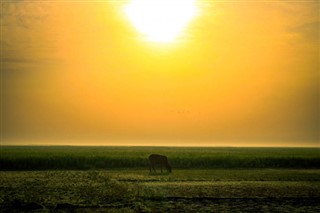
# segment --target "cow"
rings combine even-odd
[[[150,163],[149,170],[150,168],[150,174],[152,171],[152,169],[155,173],[156,171],[155,166],[157,165],[161,167],[161,172],[162,174],[162,169],[164,166],[169,173],[171,173],[172,172],[171,167],[166,156],[155,154],[151,154],[148,159],[149,159]]]

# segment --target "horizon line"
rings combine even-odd
[[[249,146],[245,145],[241,145],[237,146],[233,145],[210,145],[212,146],[206,145],[196,145],[198,146],[192,145],[96,145],[98,144],[90,145],[82,145],[76,144],[72,145],[68,144],[61,145],[57,144],[24,144],[26,145],[18,144],[0,144],[0,147],[171,147],[175,147],[180,148],[178,147],[193,148],[320,148],[320,146],[313,146],[309,145],[301,146],[303,145],[291,146],[293,145],[287,146],[281,145],[277,146],[273,145],[260,145],[262,146],[256,145]]]

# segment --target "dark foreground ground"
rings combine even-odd
[[[58,204],[57,206],[48,208],[32,203],[20,204],[20,206],[9,207],[5,207],[1,209],[4,212],[320,212],[319,202],[319,198],[211,198],[192,199],[170,198],[163,200],[146,200],[135,203],[113,206],[81,206],[66,204]]]
[[[101,170],[77,171],[6,171],[0,172],[0,212],[138,212],[320,212],[320,170],[314,169],[248,169],[174,170],[174,174],[150,174],[144,169],[137,170],[129,169],[125,170],[111,170],[107,171]]]

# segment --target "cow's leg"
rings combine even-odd
[[[163,171],[163,165],[161,163],[161,174]]]

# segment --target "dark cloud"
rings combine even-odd
[[[1,61],[3,63],[24,63],[31,64],[29,63],[44,64],[53,64],[61,62],[59,60],[49,59],[38,59],[40,60],[27,58],[26,59],[22,58],[2,58]]]
[[[40,61],[31,59],[13,58],[2,58],[1,61],[3,63],[37,63]]]

